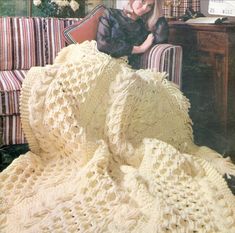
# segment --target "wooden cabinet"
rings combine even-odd
[[[225,33],[219,32],[212,32],[198,31],[197,34],[197,47],[199,50],[211,52],[218,53],[226,53],[226,46],[224,46],[226,42],[227,38],[227,36]]]
[[[182,45],[184,56],[192,54],[196,52],[200,54],[198,60],[203,63],[207,64],[212,67],[213,77],[213,86],[216,98],[216,106],[218,110],[220,120],[225,132],[231,127],[235,127],[235,24],[229,24],[216,25],[212,24],[198,24],[190,25],[183,22],[176,22],[169,22],[170,32],[169,43]]]
[[[220,121],[225,136],[230,137],[229,139],[234,145],[235,137],[235,133],[232,140],[230,132],[232,128],[235,131],[235,24],[223,24],[219,25],[211,24],[199,24],[189,25],[183,22],[173,22],[169,22],[170,31],[169,43],[178,44],[183,47],[184,58],[187,58],[195,53],[199,54],[197,62],[202,64],[206,64],[211,67],[213,82],[212,88],[213,88],[215,95],[215,104],[218,111]],[[183,82],[186,77],[183,76]],[[235,145],[233,150],[235,151]]]

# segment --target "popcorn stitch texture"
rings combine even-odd
[[[146,70],[133,71],[123,59],[114,59],[107,55],[97,51],[95,42],[85,42],[79,45],[72,45],[62,50],[54,64],[43,68],[38,67],[30,70],[23,84],[21,103],[22,122],[31,150],[17,159],[5,170],[0,175],[0,232],[23,232],[28,233],[43,232],[119,232],[162,232],[172,232],[187,233],[196,232],[231,233],[235,232],[235,199],[222,178],[223,169],[233,172],[234,167],[226,161],[224,167],[219,168],[217,161],[225,161],[209,148],[194,146],[191,123],[188,113],[189,102],[176,87],[165,79],[165,74],[156,73]]]

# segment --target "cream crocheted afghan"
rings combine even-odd
[[[234,173],[233,165],[208,148],[194,145],[192,136],[191,121],[188,115],[189,102],[176,87],[165,79],[165,74],[155,73],[148,70],[132,70],[123,59],[115,59],[97,51],[95,41],[67,47],[61,51],[53,65],[31,68],[23,84],[21,102],[22,123],[31,151],[21,156],[0,174],[0,233],[49,233],[81,232],[140,233],[163,232],[190,233],[196,232],[203,233],[235,233],[235,199],[221,176],[223,172]]]

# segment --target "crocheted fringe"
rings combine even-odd
[[[211,162],[216,168],[220,173],[220,174],[224,175],[225,174],[228,178],[232,178],[229,176],[231,175],[235,176],[235,166],[232,162],[230,158],[231,157],[227,157],[225,158],[221,158],[213,159]]]
[[[161,82],[170,94],[170,97],[175,99],[184,120],[187,124],[188,129],[189,131],[189,135],[188,135],[193,142],[193,135],[192,124],[193,124],[191,119],[189,116],[189,109],[191,106],[191,105],[188,98],[185,96],[183,94],[179,89],[177,85],[173,83],[168,80],[167,79],[168,74],[164,72],[154,72],[149,70],[150,74],[147,78],[151,78],[149,79],[155,78],[152,80],[155,84],[157,82]],[[144,71],[145,77],[146,75],[146,70],[140,70],[136,72],[139,73],[140,73]]]
[[[178,86],[170,82],[166,79],[165,78],[162,82],[163,84],[169,92],[171,97],[175,98],[176,101],[182,113],[183,113],[182,116],[184,116],[184,119],[187,124],[188,129],[189,131],[189,135],[188,135],[192,141],[194,140],[193,135],[192,124],[193,124],[191,119],[189,116],[189,110],[191,106],[191,105],[188,98],[185,96],[183,94],[179,89]]]
[[[205,160],[211,164],[221,175],[225,175],[225,174],[229,177],[230,177],[229,174],[231,175],[235,175],[235,165],[234,165],[229,157],[225,158],[224,158],[218,153],[207,147],[203,146],[200,147],[194,144],[193,143],[190,147],[190,149],[189,153],[191,153]]]
[[[200,163],[202,167],[205,171],[209,179],[219,187],[221,188],[215,192],[220,192],[215,195],[222,194],[225,198],[225,199],[231,207],[233,209],[235,209],[234,195],[233,194],[230,189],[229,189],[227,184],[221,175],[221,172],[217,171],[219,170],[213,166],[214,164],[208,161],[204,160],[203,160],[200,158],[196,158],[196,160]],[[222,161],[223,160],[219,159],[218,162]]]

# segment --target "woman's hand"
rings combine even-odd
[[[153,34],[151,33],[150,33],[144,42],[139,46],[134,46],[132,52],[134,54],[143,53],[147,51],[151,46],[153,44],[154,38]]]
[[[147,51],[151,46],[153,44],[154,38],[153,34],[151,32],[146,39],[143,43],[144,44],[139,45],[142,47],[143,53]]]

